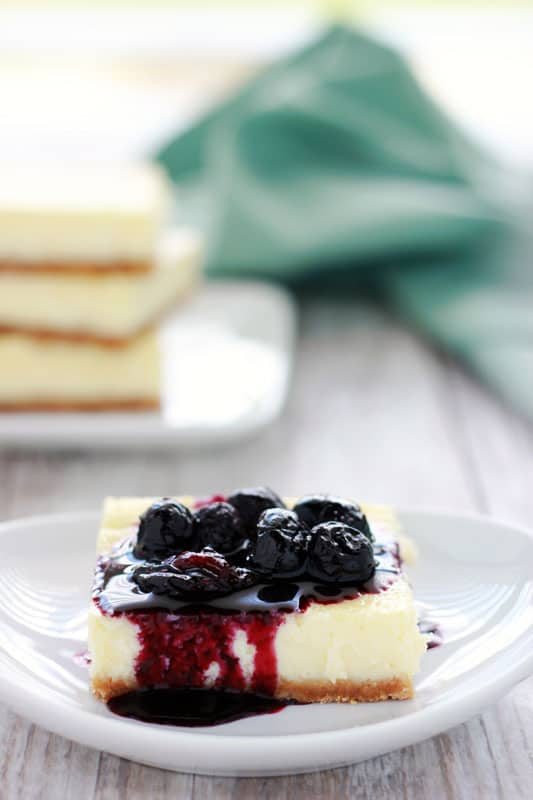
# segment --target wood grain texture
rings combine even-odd
[[[429,348],[372,309],[341,303],[314,302],[306,304],[293,388],[283,417],[259,438],[231,449],[185,455],[177,453],[113,454],[55,453],[5,453],[0,456],[0,518],[55,511],[96,508],[104,494],[139,494],[210,493],[213,489],[228,490],[243,484],[270,483],[288,496],[312,490],[328,490],[401,505],[432,505],[483,511],[528,526],[533,518],[533,431],[448,361],[436,356]],[[431,800],[526,799],[533,797],[533,679],[528,680],[472,721],[423,743],[351,767],[311,774],[269,779],[225,779],[176,774],[145,767],[87,749],[53,735],[0,708],[0,798],[66,798],[110,800],[145,798],[300,800],[353,798]]]

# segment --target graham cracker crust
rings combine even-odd
[[[64,342],[80,344],[96,345],[106,348],[121,348],[126,346],[131,343],[132,339],[136,338],[152,327],[155,323],[152,321],[146,323],[143,327],[137,330],[133,334],[126,336],[113,336],[113,337],[77,331],[69,331],[51,330],[35,328],[28,328],[21,326],[12,326],[0,324],[0,335],[21,335],[26,336],[41,342]]]
[[[110,678],[105,679],[91,679],[91,689],[94,695],[100,700],[106,703],[110,698],[124,694],[138,688],[138,683],[134,680],[130,682],[122,680],[114,680]]]
[[[413,698],[414,693],[411,679],[397,677],[379,681],[354,682],[349,680],[306,682],[296,682],[280,679],[275,695],[281,699],[291,699],[303,703],[336,703],[375,702],[389,700],[401,700]]]
[[[135,412],[159,410],[160,406],[159,398],[153,398],[110,400],[103,399],[92,401],[51,400],[41,401],[37,400],[5,403],[0,401],[0,413],[52,412]]]
[[[341,703],[374,702],[390,700],[403,700],[412,698],[414,694],[412,682],[402,677],[379,681],[370,681],[359,683],[346,680],[341,680],[333,682],[311,682],[303,683],[280,680],[275,696],[280,699],[293,700],[302,703]],[[91,687],[94,694],[97,698],[105,702],[112,697],[134,690],[139,687],[136,682],[115,681],[111,679],[98,679],[91,681]]]
[[[136,260],[121,259],[101,262],[95,261],[74,260],[68,261],[55,260],[43,261],[23,261],[15,259],[0,259],[0,271],[13,272],[24,272],[98,275],[116,272],[123,273],[144,273],[153,270],[153,261],[144,259]]]

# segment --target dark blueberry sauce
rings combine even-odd
[[[118,715],[147,722],[169,725],[195,727],[218,725],[260,714],[270,714],[278,712],[288,705],[286,701],[254,694],[205,689],[156,688],[133,691],[108,700],[108,708]]]
[[[418,626],[420,633],[428,637],[426,644],[427,649],[432,649],[443,644],[443,637],[441,628],[434,620],[426,619],[423,617],[418,621]]]
[[[305,609],[311,601],[322,603],[337,602],[367,594],[376,594],[387,590],[400,577],[401,563],[397,542],[391,540],[385,544],[376,544],[374,550],[376,565],[375,573],[370,580],[358,585],[324,585],[310,579],[302,580],[259,582],[250,587],[201,603],[201,609],[227,614],[245,612],[292,612]],[[180,600],[165,596],[142,592],[130,579],[131,572],[141,562],[133,556],[131,540],[125,540],[114,552],[111,559],[102,559],[97,570],[94,598],[103,613],[113,614],[131,611],[139,612],[158,609],[178,612],[182,614],[197,613],[199,605],[188,600]]]

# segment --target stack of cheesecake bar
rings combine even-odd
[[[169,225],[172,195],[163,173],[149,164],[106,168],[2,168],[0,182],[0,411],[45,410],[138,410],[158,408],[160,371],[157,329],[163,315],[178,300],[186,296],[198,280],[201,250],[198,237],[188,229]]]

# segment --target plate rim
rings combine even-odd
[[[3,678],[0,682],[0,700],[13,711],[54,733],[97,750],[103,750],[128,759],[177,771],[216,775],[271,775],[292,774],[345,765],[416,743],[442,732],[472,717],[494,698],[500,696],[533,673],[533,651],[508,666],[488,683],[481,683],[467,694],[451,698],[441,707],[428,706],[413,711],[412,715],[367,723],[363,726],[305,733],[253,735],[224,735],[175,729],[92,713],[84,708],[77,709],[65,719],[63,702],[34,692],[28,704],[28,692],[16,680],[16,671],[10,681],[10,670],[2,669]],[[522,526],[479,512],[461,512],[433,507],[394,507],[401,520],[413,517],[460,519],[511,529],[517,535],[533,541],[533,532]],[[33,515],[0,522],[0,538],[11,531],[29,526],[72,522],[97,523],[100,517],[98,511],[68,511]],[[136,750],[149,733],[152,752],[160,744],[163,752],[176,751],[180,756],[174,765],[131,756],[131,747],[122,747],[120,741],[132,742]],[[209,753],[211,765],[193,763],[199,747]],[[320,764],[316,766],[316,746],[320,746]],[[520,638],[533,636],[532,629],[524,632]],[[256,758],[261,766],[249,766]],[[103,728],[107,740],[101,745]],[[229,769],[223,764],[234,763]]]

